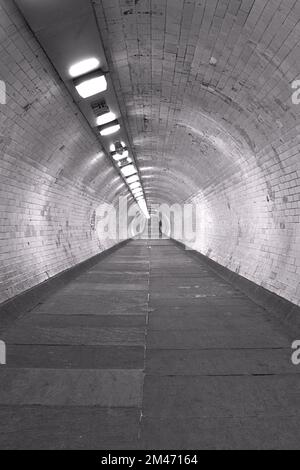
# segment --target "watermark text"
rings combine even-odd
[[[0,365],[6,365],[6,346],[5,342],[0,340]]]

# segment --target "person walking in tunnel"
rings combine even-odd
[[[162,219],[160,219],[159,222],[159,238],[161,239],[163,236],[163,228],[162,230],[163,224]]]

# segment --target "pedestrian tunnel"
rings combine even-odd
[[[299,368],[290,360],[298,337],[300,294],[300,175],[299,140],[300,80],[299,39],[300,1],[157,0],[0,0],[0,347],[0,448],[11,448],[245,448],[287,448],[299,446],[299,412],[296,398],[299,388]]]

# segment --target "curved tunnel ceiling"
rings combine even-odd
[[[110,95],[113,109],[119,104],[123,118],[122,123],[129,138],[129,145],[137,159],[149,201],[181,202],[202,191],[206,191],[223,183],[229,176],[236,175],[239,180],[247,178],[248,170],[254,164],[261,168],[258,155],[280,135],[284,141],[286,132],[297,125],[299,110],[291,105],[291,85],[299,71],[298,46],[300,12],[299,3],[287,0],[270,3],[263,0],[178,0],[114,0],[108,1],[94,0],[90,2],[99,31],[99,38],[92,38],[82,31],[72,33],[82,57],[92,48],[91,55],[99,49],[109,73],[118,102]],[[33,27],[42,38],[66,80],[66,71],[72,60],[57,52],[57,41],[53,41],[55,30],[63,39],[63,28],[70,27],[66,19],[70,2],[61,3],[61,21],[53,27],[53,18],[42,15],[42,26],[38,13],[43,11],[42,6],[37,9],[27,0],[16,0],[22,9],[30,12]],[[73,157],[70,171],[77,169],[87,185],[98,191],[95,169],[100,162],[89,159],[86,165],[82,159],[83,150],[78,157],[79,167]],[[84,8],[88,28],[94,27],[89,8]],[[79,153],[75,133],[72,137],[72,155]],[[108,199],[117,195],[111,187]],[[47,10],[51,11],[51,2],[46,0]],[[73,50],[70,43],[63,50]],[[79,11],[71,13],[76,19]],[[68,174],[68,161],[64,170]]]
[[[257,155],[280,135],[284,139],[287,130],[296,126],[300,111],[291,105],[291,84],[299,71],[298,52],[300,8],[297,2],[284,1],[268,2],[262,0],[226,1],[209,0],[169,1],[148,0],[104,2],[97,0],[93,2],[110,68],[124,114],[128,118],[126,122],[141,167],[153,168],[152,189],[147,191],[149,198],[161,198],[175,201],[182,200],[183,196],[192,196],[196,189],[204,189],[223,182],[228,175],[236,174],[246,178],[248,165],[252,164]],[[179,172],[185,178],[188,195],[175,180]],[[173,174],[175,178],[163,178],[164,173]]]
[[[201,225],[198,229],[194,248],[232,270],[294,302],[299,303],[300,178],[299,119],[300,106],[292,102],[292,83],[300,78],[300,0],[120,0],[85,0],[97,34],[91,46],[103,49],[110,83],[113,87],[117,105],[122,123],[122,132],[138,164],[148,203],[195,203],[201,215]],[[109,142],[103,143],[93,131],[91,124],[80,111],[79,106],[67,89],[64,74],[59,77],[16,6],[54,5],[53,0],[1,0],[1,15],[5,32],[0,53],[1,77],[7,84],[8,99],[0,120],[3,157],[0,161],[0,180],[8,192],[1,193],[7,200],[7,257],[2,270],[4,300],[111,246],[115,241],[100,241],[95,229],[95,211],[102,202],[116,203],[119,196],[127,196],[131,205],[133,201],[122,179],[106,155]],[[64,32],[63,25],[72,26],[64,7],[82,4],[82,0],[56,0],[62,7],[62,17],[52,32],[50,16],[44,26],[52,37],[56,31]],[[84,44],[86,28],[78,32],[74,21],[74,33],[78,41],[83,38],[81,54],[89,53]],[[66,71],[70,64],[64,61]]]

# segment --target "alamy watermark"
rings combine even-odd
[[[0,105],[5,105],[7,101],[6,85],[4,81],[0,80]]]
[[[6,346],[5,342],[0,340],[0,365],[6,365]]]
[[[292,95],[292,103],[295,105],[299,105],[300,103],[300,78],[299,80],[295,80],[292,84],[292,89],[295,90],[293,94]]]
[[[138,209],[136,205],[129,206],[126,198],[119,198],[117,205],[103,204],[99,205],[92,217],[91,225],[96,232],[100,242],[110,240],[114,241],[119,240],[119,241],[138,236],[145,238],[154,239],[165,237],[180,240],[190,247],[196,242],[200,227],[201,220],[198,206],[194,204],[176,204],[170,205],[164,204],[160,205],[156,204],[149,207],[150,219],[146,219]]]
[[[292,348],[294,351],[292,355],[291,360],[293,365],[298,366],[300,365],[300,341],[298,340],[297,340],[292,343]]]

